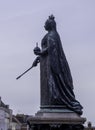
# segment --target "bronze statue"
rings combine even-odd
[[[34,48],[34,54],[38,56],[36,60],[35,61],[33,66],[37,66],[37,62],[38,64],[40,61],[40,65],[41,91],[41,109],[68,109],[80,115],[82,114],[82,107],[79,102],[75,99],[75,96],[73,90],[73,82],[69,66],[64,53],[61,42],[60,37],[56,29],[56,24],[55,19],[53,15],[51,15],[47,20],[45,23],[45,30],[49,32],[44,36],[44,37],[41,42],[41,50],[38,46]]]
[[[40,57],[41,82],[41,108],[56,108],[60,109],[67,108],[79,114],[80,116],[82,113],[82,107],[79,102],[75,99],[75,96],[73,90],[73,83],[71,74],[68,63],[65,56],[62,46],[61,42],[60,37],[56,29],[56,23],[53,15],[51,15],[46,22],[44,28],[45,26],[45,30],[49,32],[43,37],[41,44],[42,49],[37,48],[39,47],[34,48],[34,51],[35,55],[39,55]]]

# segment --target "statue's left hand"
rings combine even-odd
[[[33,50],[35,55],[40,55],[41,51],[39,47],[35,47],[34,50]]]
[[[40,55],[42,53],[39,51],[34,51],[35,56],[36,55]]]

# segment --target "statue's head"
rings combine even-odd
[[[47,31],[54,30],[56,30],[56,23],[54,19],[55,17],[53,15],[49,16],[50,17],[46,20],[45,25],[46,26],[44,26]]]

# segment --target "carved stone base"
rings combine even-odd
[[[52,124],[32,124],[29,129],[30,130],[83,130],[84,128],[84,126],[83,125],[79,125],[78,123],[78,125],[64,124],[59,124],[61,125],[56,124],[50,125]]]
[[[51,110],[46,110],[42,111],[44,110],[40,111],[42,110],[38,111],[35,115],[36,116],[32,116],[28,118],[27,122],[29,126],[30,130],[83,130],[84,128],[84,126],[83,125],[86,120],[85,118],[81,117],[75,113],[69,110],[65,111],[65,112],[57,110],[56,111],[54,110],[55,111]]]

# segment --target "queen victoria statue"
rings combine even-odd
[[[40,76],[41,96],[41,100],[40,107],[42,110],[49,109],[55,109],[62,110],[67,109],[72,111],[80,115],[82,114],[82,107],[80,103],[76,100],[73,90],[73,82],[69,66],[65,55],[62,46],[61,40],[56,28],[56,24],[55,19],[53,15],[51,15],[47,20],[44,27],[47,32],[47,33],[43,38],[41,42],[41,50],[38,46],[34,48],[34,54],[37,55],[36,61],[36,65],[35,66],[40,62]]]

